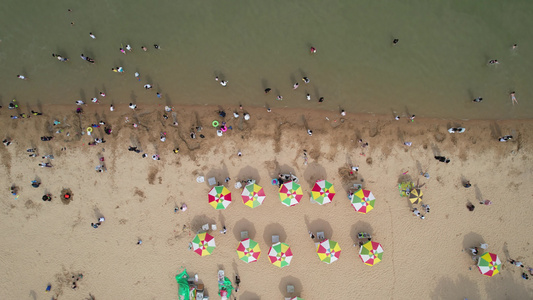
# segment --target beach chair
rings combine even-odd
[[[294,285],[287,285],[286,290],[287,288],[287,293],[291,294],[294,293],[295,290]]]
[[[241,231],[241,240],[247,239],[249,238],[248,233],[248,231]]]
[[[218,283],[220,284],[224,284],[224,280],[225,274],[224,270],[219,270],[218,273]]]
[[[204,176],[198,176],[196,179],[197,183],[201,183],[205,182],[205,180]]]
[[[204,295],[204,284],[197,284],[197,287],[196,292],[197,292],[196,296],[196,300],[201,300],[205,299],[203,293]]]
[[[217,228],[216,224],[212,224],[211,227],[212,230],[215,231],[217,230]]]
[[[272,235],[272,243],[274,244],[279,242],[279,235]]]
[[[358,238],[361,239],[362,239],[366,238],[371,239],[371,235],[369,233],[363,232],[359,232],[358,234]]]
[[[311,196],[310,198],[310,202],[313,203],[317,203]]]
[[[202,224],[201,231],[205,232],[209,230],[209,224],[204,224],[203,226]]]
[[[480,245],[480,249],[481,248],[485,250],[487,250],[488,246],[489,245],[485,243],[481,243]]]
[[[317,239],[321,241],[325,240],[325,236],[324,232],[317,232]]]
[[[216,177],[212,177],[208,179],[208,184],[211,186],[218,184],[217,183],[216,179],[214,178]]]

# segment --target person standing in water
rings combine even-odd
[[[91,32],[90,31],[89,35],[92,39],[96,39],[95,35]]]
[[[518,104],[518,102],[515,96],[515,92],[514,91],[510,93],[511,101],[512,99],[512,104],[514,105],[515,103]]]

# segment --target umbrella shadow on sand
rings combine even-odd
[[[301,295],[301,294],[303,287],[301,282],[298,278],[291,276],[287,276],[285,277],[284,277],[280,280],[279,289],[282,294],[285,297],[295,297]],[[294,292],[290,293],[287,290],[287,285],[291,285],[294,286]]]
[[[455,278],[447,277],[443,277],[438,279],[438,283],[433,291],[430,295],[430,299],[481,299],[481,296],[479,292],[478,285],[474,281],[463,275],[459,275],[459,276]]]
[[[278,223],[272,223],[265,226],[263,235],[264,241],[267,245],[272,245],[272,235],[278,235],[279,237],[279,241],[281,242],[285,242],[287,237],[287,235],[282,225]]]
[[[324,232],[324,235],[326,239],[330,239],[331,238],[333,234],[333,230],[330,224],[326,220],[322,219],[317,219],[310,221],[308,215],[305,215],[304,218],[306,226],[306,228],[314,234],[316,235],[317,232]]]
[[[240,170],[235,179],[237,181],[252,179],[256,180],[256,183],[259,184],[261,178],[259,174],[258,170],[250,166],[246,166]]]
[[[313,163],[308,164],[308,165],[304,172],[303,176],[306,181],[309,185],[311,187],[313,187],[315,182],[322,179],[326,180],[327,178],[327,174],[325,169],[322,165],[313,162]]]
[[[216,223],[214,218],[209,217],[206,215],[197,215],[191,220],[190,225],[190,227],[191,231],[196,232],[200,230],[201,230],[202,225],[207,224],[214,224]]]
[[[479,234],[474,232],[467,233],[469,234],[464,235],[463,242],[463,249],[469,249],[467,248],[477,247],[481,244],[485,243],[485,241],[483,237]]]
[[[225,178],[229,177],[229,172],[227,167],[224,163],[221,168],[213,169],[212,169],[206,173],[205,178],[205,183],[208,187],[209,185],[208,178],[214,177],[217,183],[216,185],[223,184]]]
[[[367,233],[374,237],[374,233],[372,227],[369,223],[360,221],[359,221],[351,226],[350,235],[354,243],[354,245],[358,245],[359,241],[358,237],[358,233],[363,232]],[[361,241],[367,241],[365,240],[367,239],[363,240]]]
[[[241,241],[241,232],[244,231],[248,231],[248,237],[253,240],[256,234],[256,230],[253,222],[252,222],[245,218],[243,218],[238,221],[237,221],[233,227],[233,233],[235,237],[236,240]]]
[[[240,295],[239,299],[242,300],[260,300],[261,298],[261,297],[254,293],[247,291],[246,291]]]

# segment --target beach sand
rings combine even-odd
[[[227,123],[234,128],[219,138],[210,123],[218,116],[218,107],[206,106],[176,107],[178,127],[163,118],[163,105],[141,106],[134,112],[125,105],[117,106],[113,113],[102,104],[86,107],[83,115],[76,115],[72,107],[44,107],[44,115],[15,120],[8,118],[12,112],[2,108],[0,119],[3,135],[14,140],[11,145],[1,147],[2,212],[0,238],[1,287],[3,299],[85,299],[92,295],[96,299],[177,299],[176,273],[186,268],[190,275],[198,274],[210,299],[217,299],[217,269],[224,269],[231,281],[238,272],[242,282],[236,299],[282,299],[286,296],[299,296],[305,299],[527,299],[533,297],[531,285],[520,277],[522,270],[505,261],[512,258],[533,266],[531,219],[533,122],[529,120],[493,121],[457,121],[436,119],[395,120],[392,116],[359,115],[351,114],[341,117],[338,112],[280,109],[267,113],[264,108],[244,108],[252,117],[247,121],[232,118],[232,112],[238,107],[225,107]],[[291,172],[298,176],[304,192],[303,200],[293,208],[280,203],[276,188],[270,181],[280,172]],[[424,203],[431,205],[431,211],[423,221],[411,214],[409,201],[398,194],[398,181],[407,177],[423,183]],[[497,253],[504,264],[500,273],[491,278],[480,274],[466,249],[481,242],[489,243],[489,252]],[[214,177],[221,183],[229,175],[233,202],[226,210],[217,211],[207,202],[208,182],[196,183],[197,176]],[[369,232],[384,249],[383,261],[372,267],[363,264],[358,255],[356,234],[361,231]],[[326,237],[338,242],[343,250],[340,259],[329,265],[319,261],[308,232],[324,231]],[[204,223],[217,224],[219,230],[212,232],[217,246],[212,255],[201,257],[187,248],[196,233]],[[243,204],[234,181],[255,178],[268,196],[262,206],[252,209]],[[347,198],[347,189],[357,181],[376,196],[375,208],[366,215],[355,212]],[[294,256],[290,266],[280,269],[270,264],[267,254],[274,233],[291,246]],[[259,243],[262,251],[258,262],[247,264],[239,260],[235,251],[243,229]],[[334,184],[337,194],[332,203],[322,206],[309,202],[309,193],[316,179],[326,179]],[[94,130],[93,137],[105,137],[106,143],[88,147],[91,138],[78,132],[101,120],[112,126],[113,132],[108,137],[100,127]],[[38,167],[42,159],[29,157],[26,148],[37,147],[39,155],[54,154],[53,168]],[[73,199],[67,206],[60,200],[60,193],[63,188],[72,189]],[[190,139],[190,129],[200,125],[205,138]],[[100,155],[104,155],[107,172],[94,172]],[[453,126],[465,126],[466,133],[449,134],[446,129]],[[76,290],[71,289],[71,275],[83,274]],[[9,193],[12,183],[20,187],[18,200]],[[126,150],[136,144],[150,157]],[[96,230],[89,225],[105,215],[105,222]],[[30,183],[37,175],[42,182],[41,188],[32,188]],[[435,154],[451,158],[449,165],[434,159]],[[53,201],[44,202],[40,199],[46,191],[53,195]],[[173,208],[187,203],[188,211],[175,213]],[[498,143],[498,136],[514,135],[511,141]],[[357,176],[348,174],[350,165],[359,165]],[[369,143],[362,156],[359,138]],[[286,294],[287,283],[295,286],[295,294]],[[472,213],[465,208],[468,201],[477,205]],[[39,136],[54,135],[53,141],[43,142]],[[472,187],[467,189],[462,186],[461,180],[470,180]],[[167,132],[167,139],[164,143],[159,140],[160,132]],[[493,201],[491,206],[480,205],[479,200]],[[151,154],[160,154],[161,161],[151,160]],[[308,164],[304,165],[303,150],[308,152]],[[421,171],[430,173],[429,180],[420,175]],[[223,225],[227,226],[227,235],[219,232]],[[47,295],[44,290],[49,283],[53,286]],[[313,130],[313,136],[307,136],[306,127]],[[176,147],[181,148],[177,155],[171,151]],[[413,142],[411,147],[403,146],[406,141]],[[53,120],[58,120],[62,123],[53,127]]]

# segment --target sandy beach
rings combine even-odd
[[[198,274],[210,299],[217,299],[217,271],[222,268],[233,282],[238,273],[242,282],[235,298],[245,300],[274,299],[297,295],[305,299],[529,299],[533,297],[531,283],[521,278],[522,271],[533,264],[531,219],[533,122],[528,120],[486,121],[480,120],[462,121],[416,118],[413,123],[403,116],[398,122],[390,115],[361,115],[297,109],[275,109],[269,113],[264,108],[200,106],[173,107],[179,126],[172,126],[173,117],[163,118],[165,104],[141,105],[134,111],[121,103],[111,113],[107,102],[82,107],[85,113],[76,115],[74,106],[43,106],[43,116],[12,120],[6,105],[0,111],[1,134],[12,143],[1,147],[2,215],[0,219],[0,263],[3,270],[0,279],[3,299],[151,299],[178,299],[175,274],[186,268],[190,275]],[[280,203],[277,187],[270,183],[280,173],[292,172],[299,178],[305,195],[298,205],[289,208]],[[488,251],[498,254],[503,264],[500,274],[490,277],[481,275],[467,249],[483,242],[489,245]],[[408,179],[423,184],[424,202],[432,207],[424,220],[412,215],[410,201],[398,193],[398,182]],[[232,178],[226,185],[232,193],[233,201],[226,210],[215,210],[208,202],[209,183],[196,183],[197,176],[214,177],[223,184],[226,177]],[[358,257],[357,232],[369,232],[384,249],[383,261],[371,267],[364,264]],[[339,242],[342,252],[338,262],[326,264],[319,260],[308,232],[324,231],[326,238]],[[202,257],[187,248],[204,223],[217,224],[218,230],[209,232],[216,238],[216,248],[212,255]],[[251,178],[264,188],[267,196],[263,204],[253,209],[244,205],[234,182]],[[360,183],[376,196],[375,208],[367,214],[355,212],[346,196],[353,183]],[[291,246],[294,256],[290,266],[280,269],[269,262],[267,252],[274,234]],[[261,246],[262,254],[257,262],[248,264],[238,259],[236,249],[243,229]],[[310,202],[308,193],[317,179],[328,179],[337,191],[332,203],[321,206]],[[213,120],[224,121],[218,114],[220,108],[227,113],[225,120],[232,128],[219,138],[211,124]],[[79,134],[100,121],[113,128],[110,135],[104,134],[104,126],[94,129],[91,136]],[[65,188],[72,190],[72,201],[66,205],[59,197]],[[511,265],[507,259],[521,260],[525,265],[524,269]],[[451,134],[446,129],[460,126],[467,132]],[[448,164],[435,160],[436,154],[451,158]],[[11,185],[19,186],[18,199],[10,193]],[[203,127],[194,140],[190,137],[191,129]],[[499,143],[498,137],[511,134],[514,139]],[[72,290],[72,276],[84,274]],[[136,145],[148,158],[127,149]],[[37,178],[42,182],[40,188],[32,188],[31,181]],[[98,173],[94,167],[103,163],[108,171]],[[90,225],[105,216],[105,221],[96,229]],[[30,157],[26,149],[37,148],[37,157]],[[287,284],[295,285],[295,292],[289,295],[286,291]],[[105,142],[90,147],[95,138],[105,138]],[[52,193],[52,201],[40,200],[45,193]],[[21,105],[19,113],[38,108]],[[40,168],[39,163],[50,161],[52,168]],[[350,176],[350,166],[359,166],[359,171]],[[187,211],[174,212],[182,204],[187,204]],[[465,208],[468,202],[475,204],[474,212]],[[160,142],[160,132],[166,132],[166,142]],[[52,141],[41,141],[40,136],[53,136]],[[360,147],[359,138],[370,145],[364,149]],[[42,155],[55,155],[53,160],[41,159]],[[466,179],[473,185],[469,188],[461,186]],[[303,150],[307,150],[308,162],[304,164]],[[493,202],[488,206],[479,203],[487,199]],[[250,120],[243,120],[243,113],[250,113]],[[150,158],[157,153],[161,159],[157,161]],[[218,231],[227,226],[227,235]],[[233,117],[234,110],[240,114],[238,119]],[[52,291],[44,292],[49,283]]]

